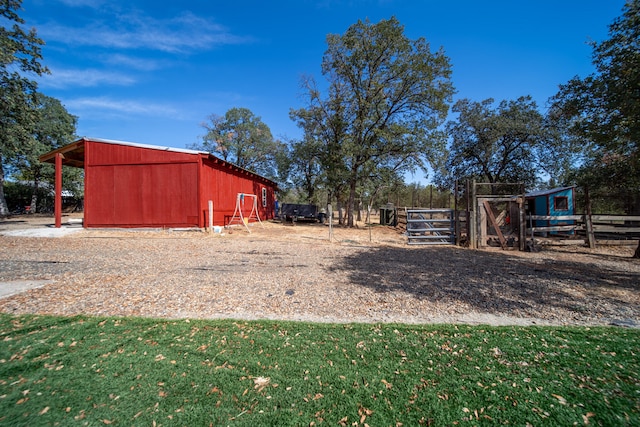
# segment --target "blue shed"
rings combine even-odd
[[[558,216],[575,215],[575,186],[563,187],[532,192],[525,195],[527,203],[527,210],[529,215],[552,216]],[[544,227],[570,225],[576,225],[576,220],[533,220],[533,227]],[[559,232],[555,231],[550,234],[556,234]]]

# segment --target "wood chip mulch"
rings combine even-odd
[[[135,316],[162,318],[205,318],[272,319],[337,322],[462,323],[502,325],[609,325],[640,326],[640,261],[631,258],[634,247],[588,249],[581,247],[545,250],[533,253],[495,250],[481,251],[445,246],[431,247],[406,245],[406,237],[387,227],[349,229],[333,228],[333,239],[329,241],[329,227],[322,225],[285,225],[265,222],[263,229],[258,225],[251,227],[251,234],[238,227],[221,235],[195,231],[134,231],[83,230],[70,236],[58,238],[33,238],[0,236],[0,282],[24,280],[53,280],[51,284],[0,300],[0,311],[13,314],[32,313],[64,315]]]

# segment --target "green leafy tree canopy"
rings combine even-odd
[[[277,176],[278,168],[279,153],[284,149],[284,145],[278,141],[274,140],[270,129],[261,119],[246,108],[231,108],[222,116],[212,115],[203,126],[207,131],[201,143],[193,146],[197,149],[202,149],[219,155],[223,159],[243,168],[273,179]]]
[[[49,71],[41,63],[41,46],[45,43],[37,37],[35,29],[27,30],[23,28],[24,20],[17,14],[22,4],[21,0],[1,0],[0,5],[0,70],[0,216],[9,214],[3,190],[5,175],[4,167],[7,162],[22,150],[29,141],[32,135],[31,129],[37,119],[37,111],[35,95],[37,87],[36,82],[31,79],[29,75],[40,75]]]
[[[538,110],[536,103],[529,97],[521,97],[516,100],[502,101],[495,108],[493,99],[476,102],[465,99],[460,100],[453,106],[453,112],[459,113],[457,119],[447,123],[447,130],[451,139],[449,156],[443,170],[439,171],[438,179],[441,185],[451,188],[453,180],[472,179],[490,183],[525,183],[529,189],[534,187],[538,179],[537,171],[544,158],[548,141],[544,123],[544,117]]]
[[[445,120],[453,90],[450,79],[451,66],[443,51],[432,52],[425,38],[410,40],[405,36],[403,27],[394,16],[375,24],[368,21],[359,21],[341,35],[331,34],[327,36],[328,47],[323,57],[322,70],[329,83],[328,97],[324,99],[315,84],[307,84],[309,107],[290,112],[310,139],[319,140],[323,147],[323,165],[327,168],[326,176],[338,181],[331,183],[337,193],[342,186],[348,189],[348,225],[353,226],[353,214],[358,188],[381,167],[393,170],[407,170],[424,166],[424,162],[444,140],[436,138],[436,129]]]
[[[577,183],[589,186],[591,190],[607,192],[624,201],[628,213],[640,213],[640,6],[640,0],[630,0],[625,5],[620,16],[609,27],[609,38],[601,42],[592,42],[592,61],[597,71],[584,78],[576,77],[560,87],[559,92],[551,100],[554,113],[568,123],[573,134],[585,141],[583,152],[584,161],[575,175]],[[640,244],[635,256],[640,258]]]

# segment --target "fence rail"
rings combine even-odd
[[[413,245],[431,245],[454,244],[456,240],[455,229],[455,221],[454,210],[450,209],[406,209],[406,215],[408,244]]]
[[[613,235],[635,239],[640,232],[640,216],[620,215],[609,215],[595,214],[593,215],[561,215],[557,216],[541,215],[527,215],[526,220],[527,232],[533,240],[535,233],[545,233],[570,232],[576,235],[585,233],[586,238],[586,242],[590,247],[594,247],[596,242],[596,232],[600,237],[609,235]],[[541,220],[550,222],[544,226],[532,226],[532,222]],[[552,224],[551,221],[575,221],[575,224]],[[610,244],[613,240],[606,240]]]

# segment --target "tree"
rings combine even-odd
[[[491,183],[512,183],[523,182],[530,188],[534,187],[538,179],[537,172],[544,159],[545,150],[549,143],[544,123],[544,117],[538,111],[536,103],[529,97],[521,97],[514,101],[501,101],[495,109],[493,99],[488,99],[481,102],[474,102],[467,99],[458,100],[453,108],[453,112],[459,113],[458,119],[447,123],[447,130],[451,138],[450,153],[443,172],[441,171],[438,180],[444,187],[451,188],[454,180],[475,179]],[[496,191],[498,187],[492,187],[492,192]]]
[[[38,160],[38,156],[70,143],[75,137],[77,117],[70,115],[59,100],[42,94],[36,93],[36,103],[37,121],[32,125],[31,134],[31,139],[24,144],[23,148],[12,160],[13,165],[19,172],[21,179],[29,180],[33,183],[30,207],[32,213],[37,212],[37,196],[40,183],[44,181],[50,184],[51,189],[54,185],[54,168],[49,164],[42,163]],[[78,170],[74,168],[76,172],[71,174],[65,174],[65,184],[75,184],[79,177]]]
[[[0,12],[3,22],[13,23],[10,29],[4,26],[0,27],[0,216],[7,215],[8,211],[3,189],[5,177],[4,166],[8,160],[15,156],[31,138],[31,129],[37,116],[35,95],[37,87],[36,82],[27,77],[29,73],[39,75],[49,72],[41,63],[41,46],[45,43],[37,37],[35,29],[25,31],[22,27],[24,21],[17,13],[21,6],[21,0],[0,0]]]
[[[342,207],[345,197],[345,185],[347,181],[348,171],[347,164],[342,152],[342,143],[348,139],[348,126],[344,112],[346,102],[341,85],[332,84],[329,89],[329,96],[327,100],[322,99],[321,94],[312,78],[304,78],[303,84],[308,96],[309,107],[296,110],[290,110],[291,119],[297,121],[298,126],[304,130],[304,139],[301,143],[301,149],[317,158],[319,163],[319,178],[316,182],[323,182],[327,192],[327,204],[332,202],[333,198],[337,199],[337,208],[339,215],[339,223],[343,225]]]
[[[306,196],[306,202],[311,204],[318,202],[316,193],[318,188],[322,186],[321,182],[323,178],[320,155],[321,156],[320,148],[315,140],[292,141],[289,159],[289,170],[294,186],[303,190]]]
[[[232,108],[226,112],[223,117],[215,115],[210,116],[208,123],[202,125],[207,131],[201,144],[196,144],[194,148],[201,149],[214,153],[218,153],[226,161],[269,178],[276,178],[278,169],[277,160],[278,153],[284,150],[284,144],[274,139],[268,126],[262,122],[261,118],[254,115],[248,108]]]
[[[329,83],[329,96],[324,100],[314,85],[309,85],[309,107],[292,112],[292,116],[315,138],[322,142],[327,177],[340,177],[340,183],[334,183],[335,189],[343,185],[348,189],[347,225],[354,226],[353,214],[358,186],[368,179],[380,166],[399,171],[425,167],[424,162],[438,141],[434,136],[437,128],[445,119],[453,90],[450,80],[451,68],[449,61],[442,50],[432,53],[425,39],[410,40],[404,34],[404,29],[395,17],[374,24],[360,20],[341,35],[331,34],[327,36],[328,47],[323,57],[322,70]]]
[[[571,125],[571,132],[589,142],[585,146],[586,160],[578,172],[578,182],[605,187],[613,185],[619,189],[624,188],[635,200],[632,214],[640,212],[640,154],[639,150],[640,138],[640,0],[630,0],[624,6],[622,15],[609,26],[609,38],[599,43],[595,42],[591,43],[593,50],[592,59],[596,72],[584,78],[576,77],[560,87],[559,92],[552,99],[554,111],[563,116]],[[640,259],[640,243],[635,255]]]

